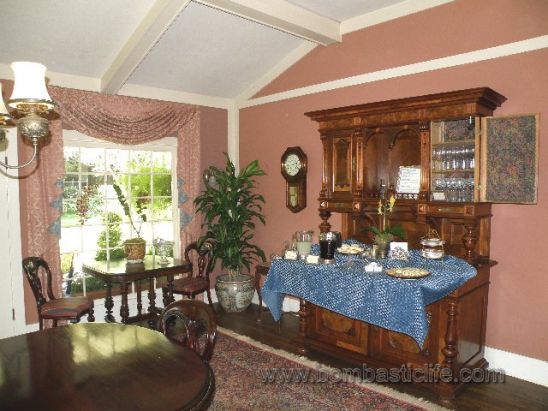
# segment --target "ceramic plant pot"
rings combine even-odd
[[[217,277],[215,288],[218,300],[223,309],[228,312],[240,312],[245,310],[251,303],[255,291],[254,284],[254,279],[252,276],[244,274],[238,274],[234,276],[224,274]]]
[[[130,239],[125,241],[124,244],[125,253],[127,258],[127,262],[130,264],[135,264],[142,263],[146,252],[146,243],[144,239],[140,238]]]

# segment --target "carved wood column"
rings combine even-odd
[[[299,327],[299,336],[297,340],[298,342],[298,352],[302,354],[307,354],[308,351],[305,345],[305,342],[307,334],[307,321],[310,314],[309,309],[308,311],[307,303],[304,299],[300,299],[300,308],[298,313],[300,318]]]
[[[139,280],[135,282],[136,287],[137,301],[137,307],[138,315],[140,316],[142,313],[142,298],[141,294],[142,292],[142,288],[141,281]]]
[[[322,164],[322,179],[321,190],[319,194],[319,198],[326,198],[328,194],[328,166],[327,162],[330,161],[329,152],[329,147],[327,135],[326,133],[321,133],[320,136],[322,144],[323,159]]]
[[[457,343],[458,343],[457,322],[457,314],[458,314],[456,301],[450,300],[448,304],[448,308],[447,313],[448,317],[447,322],[447,328],[445,338],[445,347],[441,350],[445,357],[444,361],[444,365],[454,371],[454,360],[458,354]]]
[[[120,284],[121,296],[121,303],[120,312],[121,320],[124,324],[128,323],[129,314],[128,299],[128,288],[130,284],[130,283],[125,282],[121,282]]]
[[[331,213],[329,210],[320,208],[319,211],[319,215],[322,221],[320,225],[319,224],[320,232],[326,232],[330,231],[331,227],[331,225],[328,221],[331,215]],[[322,206],[322,204],[319,205]]]
[[[353,136],[354,143],[353,146],[354,153],[352,153],[352,171],[354,180],[352,186],[352,196],[355,198],[361,199],[364,183],[363,167],[364,159],[363,160],[364,152],[364,134],[362,129],[358,129],[354,131]]]
[[[114,304],[112,296],[112,283],[108,283],[104,286],[106,287],[106,291],[105,304],[106,312],[105,321],[108,322],[115,322],[115,319],[113,315],[112,316]]]
[[[428,200],[428,196],[430,177],[430,155],[431,151],[430,132],[430,123],[422,120],[419,124],[420,139],[421,149],[420,147],[421,155],[421,176],[420,187],[419,200]]]
[[[465,258],[470,260],[474,258],[475,254],[474,250],[478,239],[477,228],[477,221],[474,219],[465,219],[464,222],[465,233],[462,239],[463,244],[465,249]]]

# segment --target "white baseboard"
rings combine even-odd
[[[489,369],[501,369],[505,371],[506,375],[548,387],[548,362],[514,353],[509,352],[490,347],[485,347],[485,357],[489,364]]]
[[[504,370],[506,375],[544,386],[548,387],[548,362],[514,353],[505,351],[491,347],[485,347],[485,357],[489,364],[489,369],[500,369]],[[284,299],[283,308],[284,312],[299,312],[299,300],[289,297]],[[106,314],[102,299],[95,302],[95,316],[97,322],[103,322]],[[131,294],[127,297],[131,314],[136,312],[136,298],[135,294]],[[26,332],[33,332],[38,330],[38,323],[26,325]],[[113,297],[115,304],[114,315],[118,316],[120,296]],[[163,306],[161,291],[156,294],[156,302],[157,306]],[[213,302],[217,302],[218,300],[214,289],[211,289],[211,293]],[[258,304],[258,297],[256,293],[253,298],[252,303]]]

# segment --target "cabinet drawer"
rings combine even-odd
[[[427,311],[429,322],[429,332],[423,348],[421,349],[414,339],[405,334],[374,326],[370,326],[371,350],[371,356],[380,359],[391,362],[398,366],[405,364],[421,367],[429,363],[434,364],[438,362],[438,343],[440,336],[438,335],[439,325],[439,310],[436,304]]]
[[[368,338],[368,324],[341,315],[329,310],[313,306],[312,311],[311,331],[310,333],[312,337],[320,341],[328,343],[337,347],[360,353],[367,354]]]
[[[436,215],[456,215],[460,216],[464,215],[465,211],[465,205],[443,204],[428,204],[427,209],[427,214]]]

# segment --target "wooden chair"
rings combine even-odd
[[[55,299],[52,289],[52,275],[49,267],[46,261],[39,257],[29,257],[24,259],[22,263],[24,272],[33,292],[37,305],[39,320],[39,327],[42,331],[44,320],[51,319],[55,328],[59,320],[67,320],[73,323],[77,323],[84,314],[88,314],[87,318],[88,322],[95,322],[93,299],[86,296]],[[40,277],[40,270],[45,271],[45,276],[47,296],[44,296],[42,283]]]
[[[206,240],[199,249],[196,242],[189,244],[185,249],[184,256],[186,261],[191,261],[191,253],[197,253],[197,259],[196,263],[198,268],[196,277],[192,271],[189,276],[183,278],[177,279],[173,281],[173,294],[177,294],[187,296],[194,300],[196,295],[205,292],[207,293],[208,301],[214,311],[210,290],[210,281],[209,277],[211,269],[211,258],[212,244]],[[173,302],[173,298],[170,299],[168,286],[163,286],[163,300],[165,305]]]
[[[183,299],[174,302],[170,304],[162,311],[158,324],[158,330],[163,333],[169,338],[181,344],[185,345],[199,354],[204,361],[210,361],[213,352],[216,336],[216,323],[214,311],[211,307],[202,301]]]

